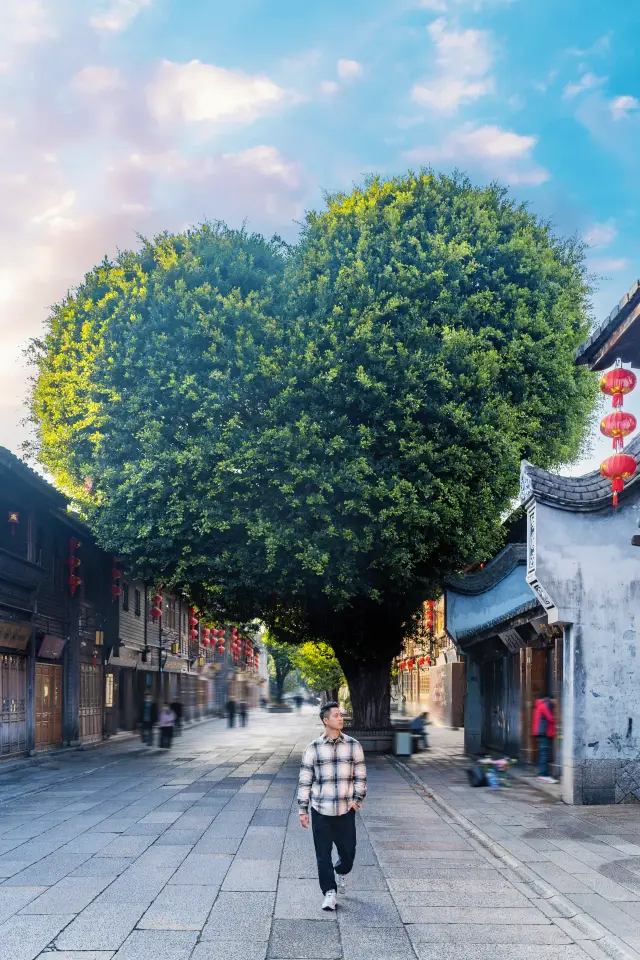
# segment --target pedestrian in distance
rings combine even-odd
[[[412,739],[417,738],[423,750],[428,750],[428,742],[426,732],[426,727],[429,723],[427,711],[423,713],[411,720],[410,726],[412,733]]]
[[[160,731],[160,747],[163,749],[169,749],[172,742],[176,715],[169,704],[165,703],[160,710],[158,720],[158,724]]]
[[[150,693],[146,693],[144,698],[141,717],[141,740],[148,746],[153,746],[153,728],[157,721],[158,717],[158,711],[157,706]]]
[[[228,719],[228,725],[230,728],[235,726],[236,704],[235,699],[231,696],[228,700],[226,706],[227,715]]]
[[[263,710],[266,710],[268,706],[268,701],[266,697],[261,695],[260,700],[260,705]]]
[[[182,729],[183,706],[180,699],[177,697],[171,702],[171,708],[175,715],[176,720],[175,721],[174,732],[176,736],[181,735]]]
[[[320,716],[325,732],[305,749],[301,764],[297,797],[301,827],[307,830],[311,822],[317,863],[319,883],[324,896],[322,910],[335,911],[337,903],[337,893],[346,894],[346,876],[352,871],[356,850],[356,813],[360,808],[366,795],[366,768],[363,748],[359,742],[343,733],[344,719],[337,702],[329,701],[320,708]],[[335,844],[339,858],[334,866],[332,853]]]
[[[542,697],[534,702],[532,732],[538,743],[538,779],[543,782],[552,783],[557,781],[550,775],[550,762],[552,745],[555,734],[554,701],[548,697]]]
[[[245,700],[241,700],[238,705],[238,710],[240,725],[245,728],[247,724],[248,710],[248,706]]]
[[[295,699],[295,702],[296,708],[299,712],[300,711],[302,707],[304,701],[302,696],[303,695],[297,694],[294,699]]]

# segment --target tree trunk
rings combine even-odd
[[[359,730],[386,729],[390,728],[390,663],[385,660],[365,662],[339,657],[349,688],[353,714],[353,727]]]

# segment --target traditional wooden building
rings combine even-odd
[[[259,682],[258,635],[232,644],[232,627],[214,644],[185,597],[163,592],[160,617],[152,615],[156,588],[127,576],[125,564],[99,548],[83,523],[69,511],[65,497],[7,449],[0,448],[0,761],[32,752],[93,743],[121,731],[134,730],[139,722],[142,702],[147,691],[158,701],[181,701],[186,722],[223,710],[228,696],[237,691],[254,706]]]

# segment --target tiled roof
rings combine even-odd
[[[521,467],[521,499],[524,504],[532,499],[552,505],[562,509],[577,512],[587,512],[611,507],[612,503],[611,481],[601,476],[599,470],[577,477],[564,477],[546,471],[523,460]],[[632,495],[637,497],[640,490],[640,470],[626,484],[620,499]],[[630,441],[625,451],[640,461],[640,433]]]
[[[533,619],[538,615],[545,612],[536,598],[529,601],[512,610],[508,614],[474,626],[460,632],[457,636],[457,641],[464,649],[466,640],[473,638],[477,640],[485,639],[490,635],[499,633],[503,629],[508,629],[513,625],[513,621],[523,622]]]
[[[33,487],[37,488],[40,493],[53,499],[57,505],[66,509],[67,503],[67,498],[51,484],[8,449],[0,446],[0,470],[4,469],[13,473],[19,478]]]
[[[640,302],[640,281],[635,281],[631,288],[623,297],[609,315],[593,332],[586,342],[579,347],[576,352],[576,364],[582,364],[589,363],[593,358],[596,352],[603,344],[631,310]]]
[[[447,588],[457,593],[471,595],[483,593],[494,586],[511,572],[518,564],[526,562],[526,543],[509,543],[495,557],[481,569],[473,573],[454,578],[450,578],[445,581]]]

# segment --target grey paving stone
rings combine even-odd
[[[110,882],[109,878],[89,878],[65,877],[40,896],[30,902],[21,910],[21,914],[58,914],[79,913],[87,907],[105,888]]]
[[[94,856],[86,861],[73,871],[69,876],[79,877],[77,876],[92,877],[102,876],[114,878],[123,872],[136,861],[132,858],[119,858],[111,857],[103,858]]]
[[[117,839],[119,835],[104,833],[96,833],[92,832],[83,834],[71,840],[61,848],[63,853],[82,854],[94,854],[98,853],[106,847],[113,841]]]
[[[256,860],[280,860],[285,838],[285,827],[268,827],[250,826],[247,831],[236,854],[237,859]]]
[[[283,827],[287,825],[289,817],[289,807],[285,808],[279,808],[265,809],[261,804],[254,814],[251,822],[253,826],[266,826]]]
[[[193,848],[193,853],[197,854],[212,853],[220,853],[232,855],[236,853],[242,841],[238,838],[212,837],[202,837]]]
[[[319,960],[340,960],[342,952],[337,924],[330,924],[312,920],[274,920],[267,955],[270,960]]]
[[[403,925],[399,913],[389,892],[357,892],[349,891],[346,897],[339,897],[338,919],[341,927],[356,925],[360,928],[371,927],[390,927]]]
[[[141,854],[153,843],[155,838],[152,836],[119,836],[101,850],[100,856],[104,858],[113,857],[137,857]]]
[[[220,940],[202,942],[197,945],[192,956],[192,960],[266,960],[268,942],[260,942]]]
[[[29,886],[52,885],[74,870],[89,858],[89,854],[66,854],[55,852],[4,881],[6,885]]]
[[[275,892],[256,892],[249,899],[245,893],[221,892],[216,901],[202,933],[202,940],[227,940],[268,941],[275,901]]]
[[[115,955],[114,960],[159,960],[188,960],[197,940],[197,933],[189,931],[134,930],[120,948]]]
[[[518,944],[569,944],[573,940],[556,925],[484,925],[460,923],[441,924],[436,923],[428,924],[417,923],[407,925],[406,929],[413,943],[423,942],[432,943],[448,942],[475,943],[479,942],[489,944],[501,943]]]
[[[323,896],[316,880],[304,879],[285,879],[279,880],[274,915],[275,919],[314,919],[328,921],[334,920],[333,914],[321,909]]]
[[[516,889],[509,887],[500,891],[477,889],[462,890],[452,885],[448,885],[448,889],[411,890],[407,891],[392,889],[392,895],[404,922],[419,922],[419,912],[427,905],[431,908],[439,907],[490,908],[517,907],[526,908],[530,906],[529,899]]]
[[[161,891],[138,924],[138,929],[191,930],[199,931],[203,928],[218,893],[219,886],[190,886],[169,885]]]
[[[421,912],[416,910],[417,915],[413,921],[422,924],[436,923],[443,924],[454,924],[458,923],[471,924],[512,925],[526,925],[549,924],[550,920],[535,907],[520,908],[502,907],[498,908],[446,907],[432,907],[424,906]]]
[[[2,923],[10,917],[17,913],[29,903],[38,897],[48,889],[44,886],[36,887],[12,887],[0,886],[0,923]]]
[[[372,960],[376,958],[387,960],[415,960],[415,954],[410,940],[402,927],[398,928],[394,927],[390,929],[379,928],[371,929],[356,929],[350,928],[342,931],[343,960]]]
[[[128,904],[132,903],[143,904],[148,907],[173,876],[173,868],[138,870],[132,867],[113,881],[99,896],[95,902],[102,905],[113,904]]]
[[[226,891],[275,891],[278,883],[279,860],[240,860],[236,858],[231,865],[222,885],[222,889]]]
[[[73,914],[50,916],[12,916],[0,926],[0,944],[2,948],[2,956],[10,960],[33,960],[68,923],[73,920]]]
[[[537,944],[488,944],[478,943],[472,946],[468,944],[448,944],[444,943],[432,944],[419,943],[414,946],[418,960],[587,960],[587,954],[577,945],[549,946]],[[346,953],[345,960],[351,960]]]
[[[94,902],[75,918],[71,924],[57,937],[56,946],[59,950],[117,950],[131,932],[147,908],[148,903],[110,904]]]
[[[155,845],[195,845],[200,839],[204,833],[204,829],[175,829],[172,827],[160,835],[157,839]]]
[[[233,858],[229,856],[220,854],[198,854],[190,853],[170,880],[171,884],[184,885],[220,885],[228,871]]]
[[[112,951],[47,951],[39,954],[38,960],[110,960],[114,955]]]
[[[47,951],[39,954],[38,960],[110,960],[114,955],[112,951]]]

